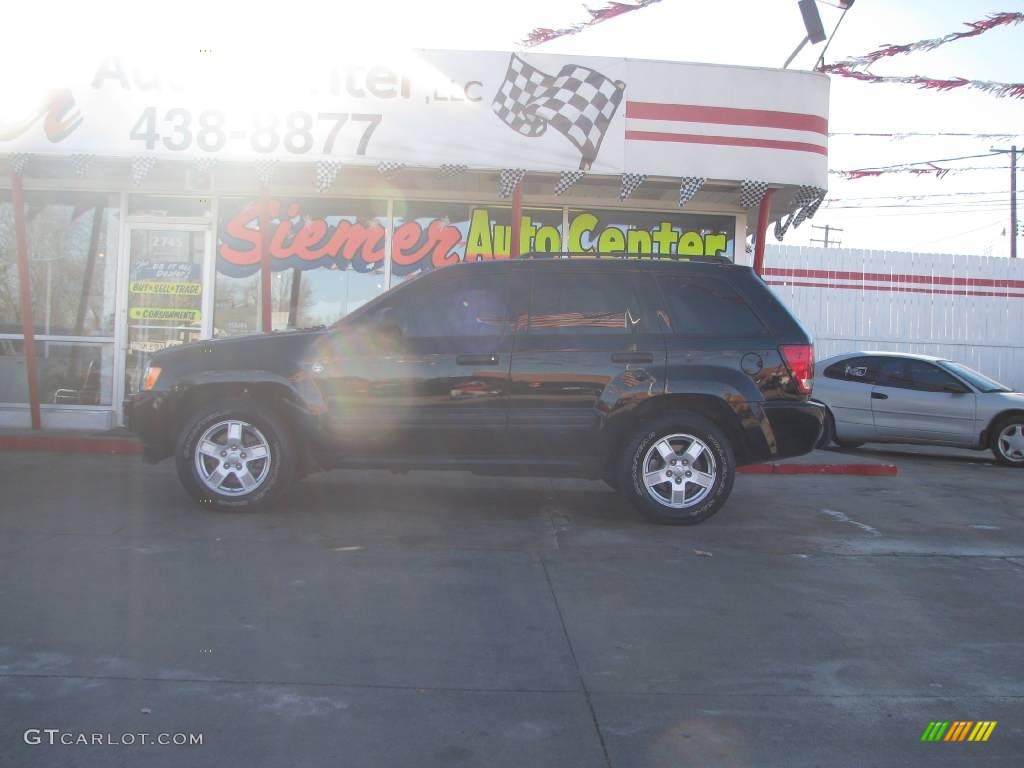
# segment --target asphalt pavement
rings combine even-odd
[[[856,457],[899,464],[897,477],[739,476],[732,499],[718,515],[696,528],[651,527],[602,484],[567,480],[495,479],[459,474],[336,472],[310,477],[274,508],[243,513],[207,510],[186,500],[170,465],[146,466],[135,456],[0,453],[0,766],[274,766],[560,768],[720,766],[1018,766],[1024,753],[1024,472],[995,466],[985,456],[891,448],[858,450]],[[985,743],[921,742],[930,721],[997,721]],[[200,736],[202,744],[141,744],[141,735]]]

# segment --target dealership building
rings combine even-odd
[[[0,428],[107,429],[120,425],[122,400],[137,387],[148,356],[164,347],[203,339],[331,324],[363,303],[422,271],[464,261],[564,252],[582,258],[678,258],[721,254],[739,263],[755,263],[769,234],[778,237],[814,214],[824,195],[827,177],[828,79],[814,73],[669,62],[497,52],[413,51],[378,61],[333,62],[298,72],[273,69],[239,83],[233,65],[199,53],[170,72],[112,56],[69,68],[67,78],[45,83],[0,105]]]

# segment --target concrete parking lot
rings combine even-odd
[[[0,765],[7,766],[395,766],[569,767],[1019,765],[1024,748],[1024,472],[991,465],[986,455],[897,449],[858,452],[900,466],[898,477],[741,476],[725,510],[700,527],[651,527],[601,484],[567,481],[335,472],[310,478],[274,510],[227,514],[191,505],[178,487],[171,465],[144,466],[134,457],[0,453]],[[27,729],[54,729],[73,734],[203,734],[201,746],[25,744]],[[986,743],[921,743],[921,734],[932,720],[998,721]]]

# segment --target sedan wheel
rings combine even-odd
[[[1024,466],[1024,419],[1014,419],[1000,423],[996,428],[992,446],[992,450],[996,458],[1002,463],[1012,466]]]

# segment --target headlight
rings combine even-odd
[[[156,383],[161,373],[162,369],[154,366],[147,366],[144,377],[142,390],[147,391],[152,390]]]

